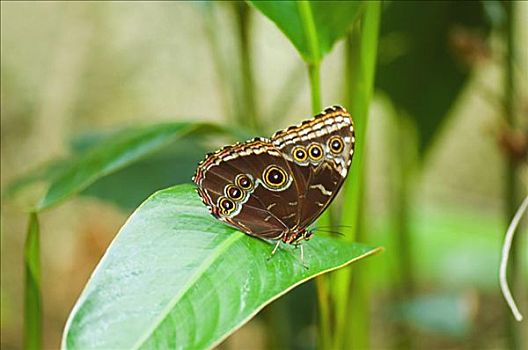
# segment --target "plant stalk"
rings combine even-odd
[[[327,349],[331,349],[331,315],[329,293],[329,281],[326,275],[316,277],[316,288],[318,301],[319,321],[319,327],[318,348],[323,350]],[[308,71],[310,84],[312,107],[312,112],[314,115],[320,112],[321,108],[320,74],[320,63],[312,63],[308,65]],[[318,225],[326,226],[330,224],[330,214],[328,210],[318,219]]]
[[[371,1],[365,4],[364,12],[359,26],[355,28],[347,40],[345,51],[345,72],[346,82],[345,86],[346,96],[345,101],[353,117],[356,140],[354,159],[344,190],[344,201],[341,219],[341,225],[349,227],[350,231],[345,234],[345,239],[353,241],[364,238],[360,235],[361,210],[365,203],[363,196],[363,184],[365,176],[365,149],[369,107],[373,92],[381,8],[381,3],[377,1]],[[336,314],[336,325],[335,348],[355,348],[360,349],[369,347],[369,309],[367,275],[357,269],[352,280],[352,268],[346,268],[335,273],[332,287]]]
[[[515,10],[516,2],[504,2],[507,18],[505,32],[506,46],[504,90],[504,116],[509,130],[515,130],[518,125],[515,115],[516,110],[515,105],[516,88],[515,79],[516,44],[515,29]],[[517,159],[509,154],[506,154],[505,174],[504,181],[505,222],[509,223],[520,204],[520,198],[521,186],[519,182]],[[519,245],[514,239],[510,252],[510,257],[509,272],[511,288],[515,294],[520,295],[523,291],[519,291],[521,274],[520,273],[520,266]],[[522,338],[521,327],[509,313],[506,317],[505,329],[507,336],[507,348],[515,350],[522,348]]]
[[[236,98],[235,87],[236,85],[228,71],[228,68],[223,56],[220,43],[219,36],[216,31],[218,24],[215,18],[215,8],[217,5],[213,2],[204,4],[205,21],[205,30],[211,51],[214,66],[219,82],[219,86],[227,85],[232,89],[224,88],[220,89],[221,103],[226,118],[232,122],[236,122],[237,118],[236,113],[233,112],[231,106],[235,104]],[[234,95],[230,96],[230,91]]]
[[[298,9],[310,48],[311,58],[308,63],[308,71],[310,84],[312,112],[314,115],[320,112],[321,108],[320,71],[320,63],[319,44],[311,7],[308,1],[297,1]],[[327,276],[320,276],[316,278],[316,289],[318,301],[319,321],[318,348],[324,350],[331,349],[331,315],[329,293],[329,281]],[[328,211],[318,220],[318,225],[326,225],[330,223],[330,215]]]
[[[34,212],[30,214],[27,234],[24,251],[25,279],[24,304],[24,333],[23,337],[24,349],[29,350],[37,350],[42,348],[42,327],[41,304],[40,277],[40,247],[39,226],[37,214]]]
[[[244,106],[239,117],[240,123],[253,131],[258,132],[261,127],[257,113],[255,94],[255,88],[251,56],[250,34],[251,14],[251,9],[244,1],[235,2],[237,24],[239,43],[239,50],[241,69],[240,103]]]
[[[312,112],[314,115],[320,113],[322,106],[321,100],[320,81],[320,63],[312,63],[308,65],[308,71],[309,75],[311,92]]]
[[[416,129],[414,122],[400,111],[396,116],[395,120],[396,124],[391,142],[391,149],[398,149],[395,155],[393,163],[394,168],[394,196],[392,209],[394,213],[394,222],[395,228],[394,243],[395,251],[398,252],[396,262],[397,282],[393,302],[396,304],[412,298],[414,291],[414,276],[412,264],[413,259],[412,254],[412,241],[410,235],[410,227],[409,222],[411,218],[411,186],[416,164],[416,152],[417,148]],[[396,328],[395,348],[407,349],[411,347],[412,337],[409,328],[403,324],[399,324]]]

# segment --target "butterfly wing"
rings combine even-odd
[[[257,139],[244,143],[226,147],[208,156],[199,166],[193,179],[198,186],[198,191],[203,201],[215,217],[251,235],[263,238],[280,239],[290,242],[289,235],[294,238],[320,216],[336,195],[344,182],[352,160],[355,139],[352,119],[345,109],[337,105],[326,109],[319,115],[298,125],[276,133],[271,140]]]
[[[294,226],[297,220],[297,210],[299,190],[296,186],[292,171],[287,161],[277,149],[267,139],[255,139],[248,142],[226,147],[213,154],[209,155],[199,166],[193,179],[197,185],[200,196],[215,217],[249,234],[263,238],[279,239]]]
[[[272,138],[273,145],[279,150],[290,165],[299,190],[299,202],[297,227],[304,228],[314,222],[335,197],[344,182],[350,167],[354,151],[355,140],[353,122],[351,116],[343,107],[335,106],[326,109],[312,119],[274,134]]]

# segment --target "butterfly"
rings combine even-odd
[[[353,121],[346,109],[336,105],[326,109],[311,119],[277,132],[270,138],[256,138],[245,142],[227,146],[207,156],[199,165],[193,178],[199,195],[213,216],[251,236],[267,240],[277,240],[273,254],[281,242],[297,245],[302,241],[310,238],[314,231],[307,228],[320,216],[333,200],[346,179],[353,158],[355,141]],[[301,245],[301,260],[303,254]]]

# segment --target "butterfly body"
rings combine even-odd
[[[250,235],[265,239],[281,240],[286,243],[294,244],[309,239],[312,233],[308,228],[321,214],[334,198],[346,178],[352,159],[355,144],[353,121],[344,107],[334,106],[328,108],[313,118],[296,125],[275,133],[270,139],[259,138],[225,147],[209,155],[199,165],[193,180],[197,184],[198,193],[214,217]]]

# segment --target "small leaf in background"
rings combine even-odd
[[[377,76],[377,87],[387,93],[393,101],[395,105],[413,118],[417,126],[420,138],[420,151],[423,153],[429,145],[447,113],[455,101],[469,77],[471,67],[464,57],[464,47],[456,47],[457,36],[473,32],[480,33],[483,38],[490,29],[481,2],[449,1],[420,2],[412,1],[393,1],[387,5],[382,15]],[[479,36],[472,36],[476,41]],[[474,45],[476,50],[480,45]],[[468,53],[474,55],[479,53]]]
[[[118,152],[111,157],[127,157],[128,152],[126,148],[119,149],[115,143],[125,144],[132,138],[137,139],[129,145],[143,148],[141,152],[118,167],[96,174],[90,179],[83,179],[88,183],[79,183],[81,189],[75,189],[74,194],[81,190],[81,195],[94,197],[117,204],[124,209],[131,209],[136,207],[155,191],[173,185],[189,182],[198,162],[203,159],[208,150],[202,145],[205,138],[214,134],[220,134],[236,140],[248,139],[253,135],[242,129],[232,129],[211,124],[199,123],[176,123],[175,134],[165,133],[175,125],[165,124],[114,131],[99,131],[81,135],[70,142],[70,157],[63,159],[55,159],[41,165],[7,185],[1,195],[5,198],[12,198],[30,186],[40,182],[53,183],[64,177],[66,173],[70,173],[88,159],[92,162],[96,161],[94,153],[101,157],[108,156],[109,149],[114,147]],[[188,136],[186,131],[181,131],[179,125],[188,125],[191,130]],[[161,137],[161,140],[147,144],[157,137]],[[130,189],[124,192],[122,188]]]
[[[336,41],[347,34],[364,4],[358,1],[315,1],[311,2],[289,1],[250,1],[251,4],[276,24],[297,49],[306,62],[317,62],[321,60],[325,54],[329,53]],[[300,10],[300,6],[307,5],[313,19],[312,25],[315,27],[315,39],[318,43],[318,52],[313,52],[310,41],[311,34],[308,29],[309,24],[307,23]]]
[[[80,195],[97,198],[117,205],[126,210],[131,210],[137,207],[154,192],[167,187],[190,182],[198,164],[211,149],[207,150],[196,136],[192,138],[183,138],[171,144],[163,150],[145,158],[98,180],[83,191]],[[123,188],[133,188],[133,191],[123,191]]]
[[[202,129],[220,129],[214,125],[201,123],[179,122],[150,126],[126,131],[121,133],[117,136],[104,141],[81,156],[63,169],[53,180],[48,191],[37,207],[38,211],[52,206],[74,194],[78,193],[97,180],[147,156],[173,142],[177,139],[194,131],[195,132]]]
[[[12,198],[16,196],[25,189],[36,183],[44,182],[48,182],[67,167],[67,160],[61,159],[55,159],[38,166],[28,173],[21,176],[15,179],[7,185],[1,194],[3,198]]]
[[[285,245],[268,261],[273,245],[241,233],[213,218],[207,211],[191,185],[181,185],[158,192],[142,204],[122,228],[95,271],[69,317],[64,334],[63,348],[170,348],[193,349],[209,348],[216,345],[246,322],[267,304],[301,283],[324,272],[336,269],[374,253],[378,250],[333,238],[316,236],[304,245],[305,260],[310,269],[304,268],[299,257],[299,250]]]
[[[156,150],[172,140],[175,136],[189,131],[191,126],[187,123],[173,123],[132,130],[123,133],[114,139],[106,140],[82,156],[68,167],[52,182],[48,191],[38,206],[39,211],[53,205],[73,194],[77,193],[102,176],[107,175]]]
[[[83,134],[78,137],[73,138],[70,142],[70,150],[71,156],[63,159],[54,159],[39,165],[26,173],[10,182],[2,192],[2,197],[9,198],[14,197],[22,191],[36,183],[43,182],[51,183],[56,178],[62,175],[63,172],[71,166],[75,159],[79,158],[86,152],[97,146],[101,142],[118,137],[119,134],[127,131],[119,131],[117,132],[94,132]]]
[[[135,162],[107,176],[100,178],[80,193],[81,196],[94,197],[117,205],[125,210],[134,209],[153,193],[161,189],[175,185],[190,182],[198,163],[205,158],[205,154],[214,150],[203,146],[213,131],[216,136],[220,131],[231,139],[241,140],[250,139],[253,135],[242,129],[228,129],[219,126],[219,129],[197,130],[189,135],[177,138],[174,142],[168,144],[162,149]],[[98,132],[82,135],[72,141],[71,146],[75,153],[85,152],[107,139],[115,136],[111,134]],[[133,191],[123,191],[122,188],[133,188]]]

